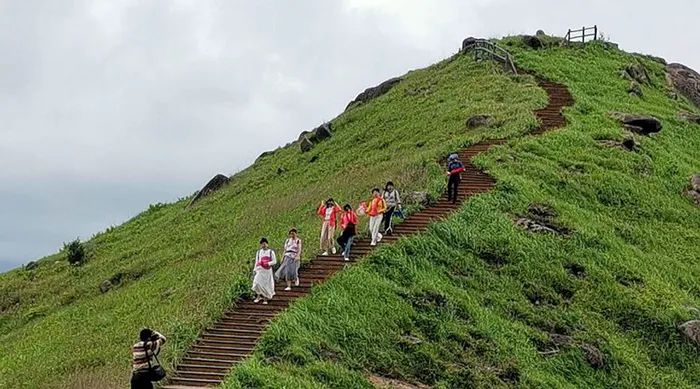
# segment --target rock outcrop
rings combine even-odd
[[[694,113],[688,112],[682,112],[678,114],[679,119],[692,123],[696,124],[700,124],[700,115]]]
[[[188,207],[192,205],[204,197],[220,189],[224,186],[229,183],[230,179],[226,176],[222,174],[217,174],[200,190],[196,194],[188,205]]]
[[[688,67],[678,63],[671,63],[666,66],[667,76],[670,82],[677,91],[687,98],[698,107],[700,107],[700,74]]]
[[[582,350],[586,359],[591,366],[596,369],[600,369],[604,367],[605,359],[603,353],[596,347],[592,345],[588,344],[582,344],[581,347]]]
[[[691,177],[690,182],[690,186],[686,194],[693,200],[696,205],[700,206],[700,172]]]
[[[386,93],[394,87],[398,83],[403,80],[403,77],[394,77],[383,82],[376,86],[372,87],[366,89],[347,105],[346,110],[355,105],[365,103],[378,97]]]
[[[651,116],[626,114],[618,112],[614,112],[610,115],[621,122],[626,129],[632,132],[644,135],[650,135],[659,132],[663,127],[659,120]]]
[[[488,115],[477,115],[470,117],[466,122],[466,126],[471,129],[483,126],[488,126],[491,122],[492,117]]]
[[[324,140],[332,137],[332,130],[331,123],[327,122],[316,128],[310,131],[303,131],[300,135],[298,139],[299,144],[302,152],[307,152],[311,150],[315,145]]]
[[[528,47],[536,50],[544,47],[544,45],[541,39],[537,36],[527,35],[523,35],[523,43]]]
[[[696,346],[700,346],[700,320],[692,320],[684,323],[678,326],[678,329],[684,339],[696,345]]]

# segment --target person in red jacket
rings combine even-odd
[[[330,250],[334,255],[336,252],[334,238],[338,215],[342,210],[340,206],[330,197],[326,202],[322,202],[317,210],[317,214],[323,218],[322,227],[320,237],[320,247],[323,251],[323,255],[327,255]]]
[[[358,223],[358,217],[351,205],[347,204],[343,208],[343,213],[341,217],[341,224],[342,232],[337,241],[341,248],[343,256],[345,261],[349,261],[350,257],[350,251],[356,235],[356,227]]]
[[[453,204],[455,204],[457,200],[458,194],[458,187],[460,183],[461,179],[461,174],[465,169],[464,165],[458,158],[458,154],[451,154],[448,158],[446,175],[448,176],[448,201],[452,201]]]
[[[369,228],[371,236],[371,246],[375,246],[382,238],[382,234],[379,233],[379,229],[384,215],[383,215],[386,210],[386,203],[382,196],[379,188],[374,188],[372,191],[372,198],[368,203],[366,214],[370,217],[369,222]]]

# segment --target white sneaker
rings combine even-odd
[[[258,297],[254,299],[253,302],[256,303],[260,302],[261,299]]]
[[[298,278],[295,280],[295,286],[299,286],[300,282]]]
[[[380,242],[382,240],[383,236],[381,233],[378,233],[377,236],[377,242]]]
[[[289,286],[284,289],[286,291],[291,291],[292,288]]]
[[[328,254],[328,253],[329,252],[325,251],[320,255],[325,256],[329,255]]]
[[[351,259],[348,257],[344,257],[345,262],[346,261],[349,261]]]
[[[332,254],[336,254],[336,249],[334,246],[331,250]]]
[[[268,301],[266,300],[265,300],[261,303],[264,305],[268,305]]]
[[[376,246],[377,244],[377,242],[373,241],[370,243],[370,246]]]

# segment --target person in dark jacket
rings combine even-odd
[[[451,154],[448,158],[447,164],[448,188],[448,201],[451,201],[454,205],[457,201],[458,193],[458,189],[461,179],[461,174],[465,169],[464,165],[459,159],[457,154]]]
[[[346,204],[343,208],[343,213],[341,217],[341,223],[342,233],[337,241],[341,248],[344,260],[349,262],[350,258],[350,251],[354,241],[354,237],[356,236],[356,229],[358,222],[358,216],[349,204]]]

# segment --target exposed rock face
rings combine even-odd
[[[677,327],[684,339],[700,347],[700,320],[692,320],[682,324]]]
[[[491,116],[487,115],[477,115],[470,117],[466,122],[466,126],[471,129],[483,126],[488,126],[491,122]]]
[[[534,203],[529,206],[527,215],[517,218],[515,224],[531,232],[542,233],[549,233],[562,236],[568,235],[570,232],[567,228],[557,225],[554,220],[557,215],[557,211],[547,205]]]
[[[352,101],[347,105],[346,110],[352,106],[358,104],[365,103],[382,95],[386,93],[394,87],[398,83],[403,80],[403,77],[395,77],[390,79],[389,79],[374,87],[367,88],[361,93]]]
[[[549,339],[552,344],[558,347],[565,347],[571,345],[573,342],[573,338],[569,336],[555,333],[551,333],[549,336]]]
[[[299,145],[300,143],[300,148],[302,152],[307,152],[311,150],[313,148],[314,144],[304,135],[303,135],[300,140]]]
[[[256,158],[255,162],[257,162],[267,157],[273,155],[276,151],[274,150],[270,150],[272,151],[267,151],[262,153]]]
[[[327,122],[316,128],[310,131],[304,131],[300,134],[298,142],[299,142],[301,151],[304,152],[310,151],[315,145],[324,140],[332,137],[332,130],[331,123]]]
[[[626,77],[640,84],[649,85],[651,84],[651,80],[648,73],[646,68],[642,64],[638,63],[634,63],[626,66],[624,72]]]
[[[524,35],[523,37],[523,41],[526,46],[536,50],[541,48],[545,46],[544,45],[542,41],[539,37],[535,36],[528,35]]]
[[[662,125],[660,121],[652,116],[634,115],[617,112],[612,112],[611,116],[623,123],[624,127],[628,130],[632,132],[644,135],[649,135],[661,131]]]
[[[463,52],[469,49],[477,40],[478,39],[473,37],[469,37],[465,39],[464,39],[462,43],[461,51]]]
[[[113,285],[110,280],[104,280],[99,286],[101,293],[105,293],[112,289]]]
[[[700,173],[699,173],[692,176],[690,180],[690,187],[688,191],[687,190],[687,195],[694,201],[696,205],[700,206]]]
[[[677,116],[682,120],[687,121],[691,123],[700,124],[700,115],[688,112],[682,112]]]
[[[667,76],[670,82],[678,92],[679,92],[687,98],[694,104],[700,108],[700,74],[690,68],[678,63],[671,63],[666,66]]]
[[[637,150],[638,144],[634,137],[631,136],[626,138],[621,142],[614,140],[602,140],[598,141],[601,145],[609,147],[618,148],[629,151],[633,151]]]
[[[588,362],[593,368],[598,369],[603,368],[605,360],[603,353],[596,347],[589,344],[583,344],[581,347]]]
[[[543,30],[539,29],[541,30],[537,30],[535,35],[539,37],[547,35],[546,34]]]
[[[218,190],[224,186],[229,183],[230,179],[226,176],[222,174],[217,174],[199,191],[197,193],[191,201],[187,207],[191,206],[202,198]]]
[[[38,267],[39,263],[35,261],[31,261],[27,263],[24,268],[26,270],[32,270]]]
[[[636,81],[631,81],[627,91],[631,96],[643,97],[643,91],[640,84]]]

